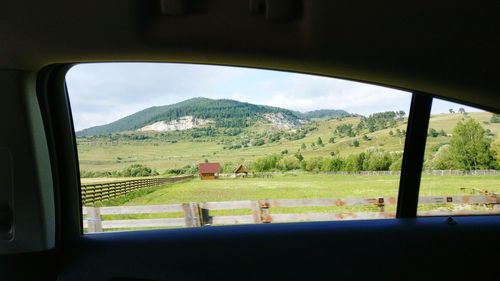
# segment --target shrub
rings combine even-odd
[[[359,143],[360,144],[358,140],[356,139],[350,144],[355,147],[359,147]]]
[[[265,141],[261,139],[258,139],[254,140],[251,142],[252,146],[261,146],[265,144]]]
[[[252,165],[255,172],[259,172],[270,171],[276,169],[278,161],[281,159],[281,156],[277,154],[272,154],[267,156],[261,157],[256,159]]]
[[[389,170],[390,165],[392,164],[392,160],[390,154],[381,149],[369,149],[365,154],[365,159],[363,162],[363,170],[374,171],[384,171]]]
[[[391,160],[392,162],[389,168],[392,171],[400,171],[402,168],[403,153],[395,152],[391,153],[390,153],[392,160]]]
[[[363,164],[365,157],[365,153],[361,153],[359,154],[352,154],[347,157],[344,162],[343,170],[351,172],[358,172],[363,170]]]
[[[317,171],[321,170],[323,162],[323,161],[322,157],[315,157],[310,159],[306,161],[305,170],[307,171]]]
[[[342,170],[344,165],[344,161],[342,158],[338,157],[332,157],[328,158],[324,158],[323,161],[321,169],[326,172],[333,171],[340,171]]]
[[[287,156],[278,161],[277,168],[283,171],[288,171],[298,169],[300,168],[300,162],[296,157],[292,156]]]
[[[121,171],[121,175],[125,177],[142,177],[153,176],[158,175],[158,172],[144,165],[138,164],[134,164],[125,168]]]
[[[430,128],[428,132],[428,136],[436,138],[434,137],[437,137],[439,134],[440,133],[436,130],[432,128]]]

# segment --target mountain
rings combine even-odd
[[[296,115],[304,119],[320,118],[331,117],[331,118],[342,117],[350,116],[351,114],[344,110],[330,109],[319,109],[321,110],[317,110],[301,113],[300,112]]]
[[[186,100],[175,104],[151,107],[140,111],[109,124],[88,128],[77,132],[77,136],[82,136],[103,135],[127,131],[162,131],[185,130],[210,124],[216,127],[229,128],[237,127],[241,128],[253,125],[256,121],[261,120],[274,124],[277,128],[284,129],[289,129],[300,125],[302,119],[316,118],[328,116],[336,117],[349,115],[350,114],[342,110],[323,110],[304,113],[297,112],[281,108],[254,104],[226,99],[212,99],[199,97]]]

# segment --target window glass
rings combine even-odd
[[[421,180],[418,214],[422,216],[443,215],[462,215],[500,213],[499,207],[500,199],[500,141],[499,137],[500,127],[500,115],[470,107],[437,99],[434,99],[428,132],[425,154],[424,169]]]
[[[241,224],[391,218],[395,216],[396,203],[411,94],[387,88],[331,78],[275,71],[218,66],[154,63],[101,63],[76,65],[67,74],[66,79],[73,112],[81,177],[85,232]]]

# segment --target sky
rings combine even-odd
[[[303,112],[319,109],[342,109],[352,113],[367,115],[377,112],[403,110],[408,114],[411,100],[411,93],[389,88],[334,78],[249,68],[190,64],[158,63],[92,63],[76,65],[67,72],[66,79],[76,131],[93,126],[107,124],[146,108],[176,103],[194,97],[204,97],[216,99],[232,99],[245,102],[280,107]],[[461,107],[468,111],[479,111],[472,108],[440,100],[434,99],[432,114],[448,112],[451,107],[456,111]]]

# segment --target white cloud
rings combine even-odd
[[[99,64],[84,64],[76,66],[69,71],[66,78],[76,127],[77,131],[87,127],[109,123],[148,107],[175,103],[193,97],[226,98],[258,104],[263,104],[303,111],[319,109],[343,109],[353,113],[364,114],[388,110],[404,110],[408,113],[411,98],[411,94],[391,89],[338,79],[284,72],[230,67],[181,64],[141,63],[101,63]]]
[[[289,88],[273,94],[267,103],[268,105],[279,106],[301,111],[308,111],[318,109],[343,109],[353,113],[362,114],[368,114],[381,111],[392,110],[404,110],[408,113],[412,94],[388,88],[355,82],[337,79],[301,75],[293,80],[293,85]]]

